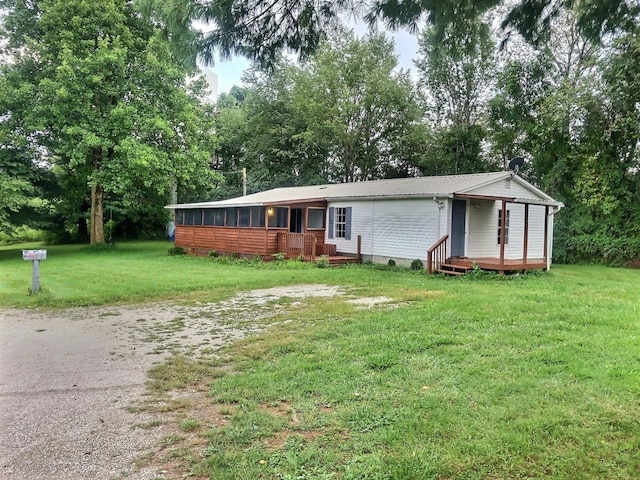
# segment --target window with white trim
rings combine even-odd
[[[346,238],[347,224],[347,209],[344,207],[336,207],[335,210],[335,238]]]
[[[509,241],[509,237],[510,215],[510,211],[506,209],[505,216],[505,245],[508,245]],[[502,216],[502,208],[498,212],[498,223],[497,240],[497,244],[500,245],[501,243]]]

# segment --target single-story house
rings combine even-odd
[[[511,171],[488,173],[379,180],[351,183],[279,188],[221,201],[169,205],[165,208],[175,210],[175,245],[194,253],[206,254],[211,251],[242,256],[259,256],[268,260],[277,254],[311,260],[325,254],[332,260],[360,260],[386,263],[391,259],[402,265],[419,258],[425,263],[429,272],[443,271],[463,273],[475,264],[482,268],[499,271],[549,269],[551,262],[554,215],[563,205]]]

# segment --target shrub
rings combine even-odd
[[[329,266],[329,256],[327,255],[322,255],[316,260],[316,264],[318,268],[325,268]]]
[[[283,252],[273,253],[272,255],[276,261],[282,261],[286,259],[286,253]]]
[[[217,251],[213,250],[211,251],[209,251],[209,257],[215,258],[219,257],[219,253]]]
[[[183,247],[179,247],[175,246],[168,250],[168,255],[171,256],[182,255],[186,255],[187,252],[186,251]]]
[[[569,261],[581,263],[599,263],[616,266],[625,265],[632,263],[640,258],[640,238],[636,237],[616,237],[599,233],[594,234],[585,234],[577,235],[567,241],[567,254]],[[554,261],[556,257],[554,250]]]
[[[419,270],[423,269],[424,265],[423,263],[420,259],[416,259],[411,262],[411,269],[414,270]]]
[[[46,240],[46,232],[25,226],[19,226],[14,229],[12,229],[8,232],[4,231],[0,231],[0,245],[8,245],[25,242],[34,242]]]
[[[396,263],[394,259],[389,259],[388,264],[389,267],[395,267],[396,265]]]

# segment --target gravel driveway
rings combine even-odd
[[[161,362],[168,351],[179,351],[190,355],[209,354],[229,342],[260,330],[260,320],[295,307],[305,296],[330,297],[343,294],[338,288],[321,285],[302,286],[248,292],[224,302],[185,307],[167,303],[141,306],[78,308],[52,311],[38,310],[0,310],[0,478],[4,480],[95,479],[151,479],[163,476],[162,472],[149,468],[136,468],[134,463],[142,454],[156,449],[163,435],[162,428],[148,430],[133,427],[153,419],[147,414],[130,412],[125,408],[144,394],[147,370],[155,363]],[[291,303],[273,301],[284,296],[293,299]],[[371,303],[385,302],[389,299],[372,299]]]

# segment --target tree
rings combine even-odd
[[[161,212],[172,184],[177,182],[184,188],[210,183],[213,179],[208,165],[213,148],[211,116],[202,111],[195,97],[185,91],[185,72],[169,54],[165,43],[159,39],[151,24],[142,20],[125,0],[107,0],[96,3],[85,0],[44,0],[28,3],[6,0],[0,6],[9,9],[3,27],[14,62],[5,67],[10,73],[15,91],[28,93],[20,110],[8,112],[9,116],[19,122],[31,137],[37,140],[38,152],[59,176],[68,210],[80,215],[83,202],[90,205],[90,243],[104,243],[104,203],[106,197],[117,199],[131,215],[137,208],[153,204]],[[88,203],[84,194],[89,189]]]
[[[23,159],[28,147],[26,139],[13,134],[13,130],[17,130],[18,125],[12,124],[10,115],[4,114],[0,119],[0,232],[10,232],[12,228],[11,216],[16,213],[27,204],[32,187],[31,182],[34,177],[34,167]],[[6,76],[0,71],[0,112],[9,112],[13,110],[13,101],[15,97]]]
[[[636,107],[638,95],[637,30],[610,39],[610,45],[603,46],[590,41],[577,26],[579,19],[573,12],[564,11],[557,14],[549,28],[553,34],[542,42],[534,55],[507,62],[498,77],[497,94],[490,102],[492,141],[493,149],[509,155],[516,153],[527,157],[529,168],[522,174],[564,203],[565,207],[556,218],[554,255],[563,261],[601,261],[622,263],[640,257],[639,231],[636,226],[640,219],[638,179],[638,143],[640,118]]]
[[[302,67],[297,78],[294,93],[297,103],[308,120],[307,135],[308,141],[326,146],[328,181],[350,182],[380,178],[387,174],[399,175],[414,173],[406,170],[407,164],[415,166],[421,162],[421,150],[408,151],[404,142],[416,135],[421,128],[422,111],[416,101],[417,93],[407,72],[395,72],[397,60],[393,52],[394,43],[379,34],[357,39],[353,34],[343,33],[323,45]]]
[[[225,168],[238,169],[243,166],[248,168],[251,189],[288,185],[301,185],[328,182],[347,182],[394,176],[414,175],[421,162],[426,133],[414,88],[407,72],[396,72],[397,61],[393,53],[393,44],[380,34],[358,39],[352,33],[344,32],[340,36],[320,46],[316,53],[299,65],[280,60],[270,72],[254,71],[245,80],[250,86],[241,108],[221,108],[218,126],[227,150],[219,152]],[[243,121],[247,122],[245,128],[238,124]]]
[[[539,114],[545,97],[549,95],[552,84],[552,64],[545,55],[537,55],[530,59],[507,60],[497,75],[495,96],[488,102],[488,134],[491,140],[491,152],[506,170],[509,160],[517,156],[527,156],[535,150],[535,132],[540,121]],[[526,166],[518,173],[523,174],[530,173],[530,180],[537,181],[534,171],[528,172],[529,168]]]
[[[492,85],[494,62],[493,58],[494,44],[491,39],[488,27],[482,20],[467,21],[467,32],[462,36],[451,29],[446,30],[443,37],[432,28],[425,30],[420,42],[419,56],[415,63],[420,76],[418,83],[425,96],[433,134],[428,150],[429,163],[423,167],[423,173],[434,174],[450,174],[480,172],[488,169],[490,163],[482,156],[482,144],[485,138],[485,103]]]
[[[29,191],[31,187],[29,183],[23,180],[15,178],[4,171],[0,170],[0,232],[7,233],[11,231],[11,225],[9,221],[10,212],[17,212],[27,203]]]
[[[468,22],[476,20],[503,2],[499,0],[448,0],[444,1],[428,0],[375,0],[366,4],[353,0],[276,0],[269,2],[254,0],[230,0],[211,2],[201,2],[193,0],[177,0],[170,2],[159,0],[138,0],[138,7],[147,14],[162,20],[170,36],[176,40],[184,54],[193,57],[199,52],[210,63],[213,59],[213,51],[218,50],[224,58],[234,54],[247,56],[264,64],[272,65],[281,50],[289,50],[305,58],[320,45],[321,41],[332,33],[344,17],[365,18],[372,26],[381,21],[393,30],[404,26],[415,32],[421,20],[435,27],[438,37],[443,39],[448,28],[463,36],[468,28]],[[514,29],[535,45],[547,37],[549,24],[562,8],[573,8],[578,16],[578,25],[592,38],[635,24],[640,6],[634,0],[579,2],[568,0],[520,0],[509,11],[502,23],[508,35]],[[195,30],[192,25],[194,20],[207,22],[215,28],[206,34]]]

